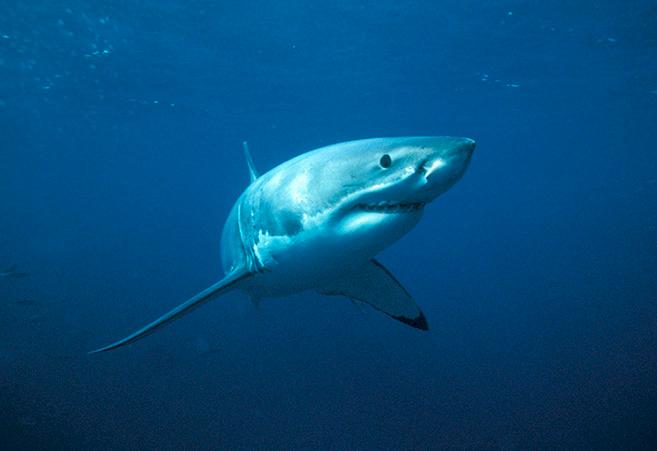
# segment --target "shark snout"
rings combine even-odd
[[[471,155],[473,152],[476,146],[476,144],[475,140],[468,138],[464,138],[464,142],[461,147],[463,147],[465,152],[467,152]]]
[[[451,146],[446,153],[446,158],[455,158],[457,159],[462,158],[469,159],[474,151],[476,146],[476,142],[472,139],[468,138],[461,138]]]
[[[457,181],[462,177],[468,166],[476,145],[474,140],[467,138],[455,138],[450,141],[448,145],[437,149],[435,153],[421,164],[419,171],[422,177],[424,186],[423,191],[430,196],[434,197],[446,191]]]
[[[467,138],[459,138],[448,147],[437,152],[433,156],[422,163],[420,167],[420,172],[424,173],[424,177],[428,180],[441,177],[451,177],[455,176],[460,177],[467,167],[476,145],[474,140]]]

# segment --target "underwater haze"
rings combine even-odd
[[[0,442],[3,449],[576,449],[646,449],[657,442],[657,2],[648,0],[516,1],[451,0],[305,1],[60,0],[1,0],[0,5]],[[465,135],[478,143],[464,179],[426,208],[422,220],[409,234],[378,256],[411,293],[431,325],[428,333],[413,329],[366,306],[358,308],[346,299],[306,293],[253,303],[244,294],[231,292],[138,343],[109,353],[86,354],[134,331],[221,278],[220,237],[225,218],[250,179],[241,146],[246,140],[261,173],[307,150],[371,136]]]

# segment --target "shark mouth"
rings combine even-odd
[[[358,210],[370,211],[382,213],[404,213],[417,211],[421,209],[426,205],[422,202],[404,203],[398,203],[382,201],[377,203],[357,203],[354,208]]]

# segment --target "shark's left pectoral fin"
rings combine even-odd
[[[226,275],[223,279],[207,288],[154,321],[148,324],[135,332],[120,340],[104,347],[88,352],[91,354],[108,351],[130,344],[145,337],[165,325],[185,315],[206,302],[232,290],[242,281],[252,276],[252,273],[242,269],[240,269]]]
[[[373,259],[358,271],[354,271],[346,276],[332,281],[331,286],[319,290],[322,294],[333,295],[340,295],[366,303],[395,319],[420,330],[428,330],[428,324],[424,315],[408,292],[394,276],[377,260]]]

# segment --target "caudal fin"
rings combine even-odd
[[[91,354],[108,351],[127,345],[139,340],[152,333],[163,326],[183,316],[213,298],[232,290],[238,282],[244,280],[253,274],[245,271],[236,271],[229,274],[220,281],[212,285],[164,315],[124,338],[111,344],[89,352]]]

